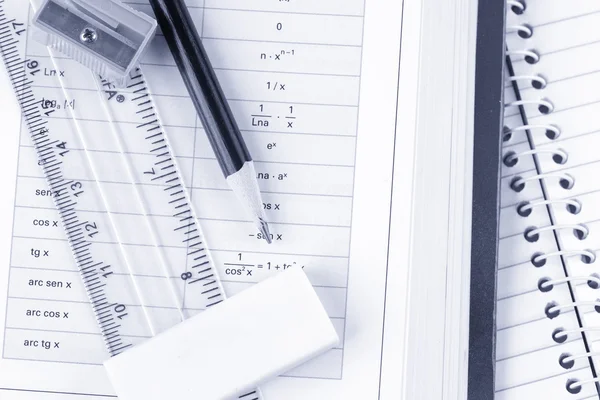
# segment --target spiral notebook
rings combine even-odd
[[[503,146],[498,288],[497,300],[496,399],[599,399],[600,356],[600,219],[600,1],[508,0],[507,5],[505,120]]]

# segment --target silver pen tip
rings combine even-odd
[[[260,218],[259,219],[259,229],[262,235],[262,237],[266,240],[268,244],[272,244],[272,239],[268,224],[264,219]]]

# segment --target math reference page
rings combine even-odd
[[[395,147],[400,148],[402,139],[396,127],[399,80],[412,79],[400,73],[400,62],[417,65],[403,54],[414,54],[419,36],[402,34],[404,1],[344,0],[186,0],[256,164],[258,178],[274,238],[272,246],[257,238],[255,228],[245,218],[223,180],[162,35],[158,35],[141,65],[191,193],[203,229],[226,293],[231,296],[291,266],[304,268],[341,338],[338,347],[260,387],[266,400],[382,399],[381,374],[386,302],[386,280],[390,268],[405,268],[387,257]],[[115,398],[102,364],[108,354],[40,167],[29,134],[23,123],[3,64],[0,76],[0,116],[3,144],[0,212],[0,400],[51,400]],[[58,75],[77,83],[70,70],[56,71],[45,50],[28,35],[20,34],[29,62],[36,62],[41,72],[34,77],[34,90],[56,85]],[[0,21],[8,29],[24,29],[32,15],[24,0],[2,0],[7,14]],[[126,1],[136,9],[151,13],[147,0]],[[86,100],[76,98],[67,107],[80,107]],[[201,375],[196,382],[181,382],[192,386],[203,384]],[[82,89],[81,96],[95,95]],[[99,157],[105,149],[93,149]],[[71,153],[83,150],[70,146]]]

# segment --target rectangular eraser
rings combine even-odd
[[[290,268],[189,319],[145,342],[105,362],[105,367],[119,400],[228,400],[252,390],[258,385],[287,371],[336,346],[340,340],[328,316],[303,270],[299,268]]]

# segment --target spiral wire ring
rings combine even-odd
[[[547,108],[548,112],[546,112],[546,114],[550,113],[555,110],[554,109],[554,105],[548,100],[544,99],[541,99],[537,100],[519,100],[511,102],[505,104],[505,108],[508,107],[512,107],[524,105],[533,104],[537,105],[540,107],[542,106]]]
[[[509,128],[504,132],[505,134],[518,132],[521,131],[526,131],[536,129],[543,129],[546,131],[550,131],[554,133],[553,140],[559,137],[561,133],[560,129],[556,125],[551,125],[537,124],[539,125],[531,124],[526,124],[513,128]]]
[[[600,331],[600,327],[579,327],[579,328],[564,330],[566,329],[558,328],[553,334],[553,338],[558,338],[559,340],[562,339],[563,341],[567,339],[569,334],[578,333],[584,333],[596,331]]]
[[[542,280],[539,286],[541,289],[550,290],[555,286],[561,284],[569,282],[584,281],[589,283],[590,281],[593,282],[600,287],[600,278],[594,275],[590,275],[588,276],[572,276],[563,278]]]
[[[554,172],[550,173],[542,173],[523,178],[524,177],[517,177],[511,184],[511,186],[516,187],[523,185],[531,181],[551,178],[557,178],[561,180],[565,180],[567,183],[567,188],[569,189],[573,187],[575,180],[572,176],[566,173],[558,172]]]
[[[557,155],[561,157],[565,162],[568,157],[568,155],[564,150],[560,149],[531,149],[533,150],[524,151],[519,153],[509,152],[505,157],[505,161],[510,163],[511,162],[518,160],[518,158],[525,156],[545,153],[549,153],[553,155]]]
[[[548,200],[544,200],[529,202],[525,202],[517,205],[517,210],[520,214],[526,212],[533,210],[535,207],[542,206],[557,204],[561,204],[561,203],[569,205],[573,207],[572,214],[577,214],[581,211],[582,207],[581,203],[576,199],[552,199]]]
[[[555,231],[567,229],[572,229],[576,231],[580,231],[582,235],[581,238],[582,240],[589,235],[589,228],[582,224],[555,224],[544,227],[538,228],[533,228],[526,230],[524,234],[526,238],[530,238],[544,232],[549,231]]]
[[[525,10],[525,6],[520,1],[514,0],[507,0],[507,5],[513,7],[520,9],[520,11],[524,11]]]
[[[576,379],[571,379],[567,381],[566,387],[569,392],[574,393],[578,393],[581,389],[582,386],[585,385],[592,383],[596,383],[600,382],[600,377],[596,377],[598,378],[593,378],[580,381]]]
[[[583,262],[590,264],[596,261],[596,252],[591,250],[560,250],[555,252],[534,254],[530,261],[537,267],[543,266],[548,258],[553,257],[581,256]],[[516,207],[519,215],[526,216],[535,207],[562,203],[567,205],[567,209],[574,214],[581,212],[582,204],[576,199],[545,199],[541,201],[522,203]],[[527,178],[517,177],[511,182],[511,187],[516,191],[520,191],[519,187],[529,181],[545,179],[555,177],[566,181],[566,188],[561,180],[562,188],[569,189],[573,186],[575,179],[567,173],[541,173]],[[544,278],[538,282],[539,289],[545,291],[551,290],[554,285],[579,281],[587,281],[591,288],[591,282],[595,283],[597,289],[600,285],[600,279],[596,274],[587,276],[574,276],[556,279]],[[553,140],[559,137],[561,133],[559,128],[551,124],[536,125],[525,124],[512,128],[505,128],[504,135],[522,131],[530,131],[536,129],[543,129],[549,139]],[[554,318],[552,314],[558,313],[562,310],[584,306],[592,306],[600,313],[600,298],[596,301],[576,301],[566,304],[560,305],[554,302],[547,304],[545,311],[549,318]],[[585,225],[577,224],[565,224],[539,228],[528,228],[524,233],[526,239],[530,237],[545,231],[563,229],[574,229],[582,234],[578,236],[581,240],[589,234],[589,230]],[[536,105],[541,114],[550,114],[555,110],[552,102],[546,99],[532,100],[525,100],[521,99],[505,104],[505,114],[509,107],[532,105]],[[600,327],[580,327],[567,330],[560,328],[554,331],[552,335],[554,340],[558,343],[564,342],[570,334],[578,333],[582,334],[591,331],[600,331]],[[521,156],[537,154],[544,152],[557,154],[563,162],[567,160],[567,153],[562,150],[543,150],[533,149],[518,154],[512,153],[505,156],[505,163],[511,163],[517,160]],[[567,380],[565,384],[565,390],[572,394],[579,393],[584,385],[600,383],[600,376],[591,379],[581,380],[573,378]],[[529,81],[535,89],[545,88],[548,82],[545,78],[539,75],[518,75],[508,78],[509,82]],[[507,57],[522,56],[528,64],[536,64],[540,59],[539,53],[533,49],[507,51]],[[579,355],[564,354],[559,357],[559,363],[563,368],[579,359],[596,357],[600,356],[600,352],[587,352]],[[507,26],[507,32],[517,32],[519,37],[526,39],[533,35],[533,28],[526,24]],[[507,8],[511,9],[515,14],[520,15],[526,11],[526,4],[521,0],[506,0]]]
[[[506,52],[506,55],[510,57],[517,55],[521,55],[525,57],[529,57],[533,60],[532,61],[533,64],[537,63],[540,59],[540,55],[534,50],[510,50]]]
[[[600,308],[600,300],[596,300],[598,301],[576,301],[568,303],[563,305],[555,304],[548,308],[548,313],[560,312],[561,310],[579,307],[584,306],[591,306]]]
[[[521,33],[522,32],[527,37],[531,37],[533,33],[533,29],[526,25],[523,24],[519,25],[507,26],[506,31],[509,32],[517,32]]]
[[[590,357],[600,356],[600,352],[595,352],[589,351],[591,352],[587,352],[575,355],[569,355],[563,358],[562,357],[562,361],[567,363],[576,361],[578,359]]]
[[[512,81],[510,82],[516,81],[523,80],[527,81],[538,82],[540,86],[541,87],[536,87],[536,89],[540,89],[546,87],[547,83],[547,80],[543,77],[539,75],[521,75],[517,76],[512,76],[508,78],[508,81]]]
[[[591,250],[561,250],[555,252],[547,253],[543,253],[537,254],[532,257],[532,261],[535,265],[535,263],[540,263],[552,257],[559,257],[566,256],[564,257],[575,256],[579,255],[583,257],[587,257],[591,260],[590,263],[595,262],[596,258],[596,253]]]

